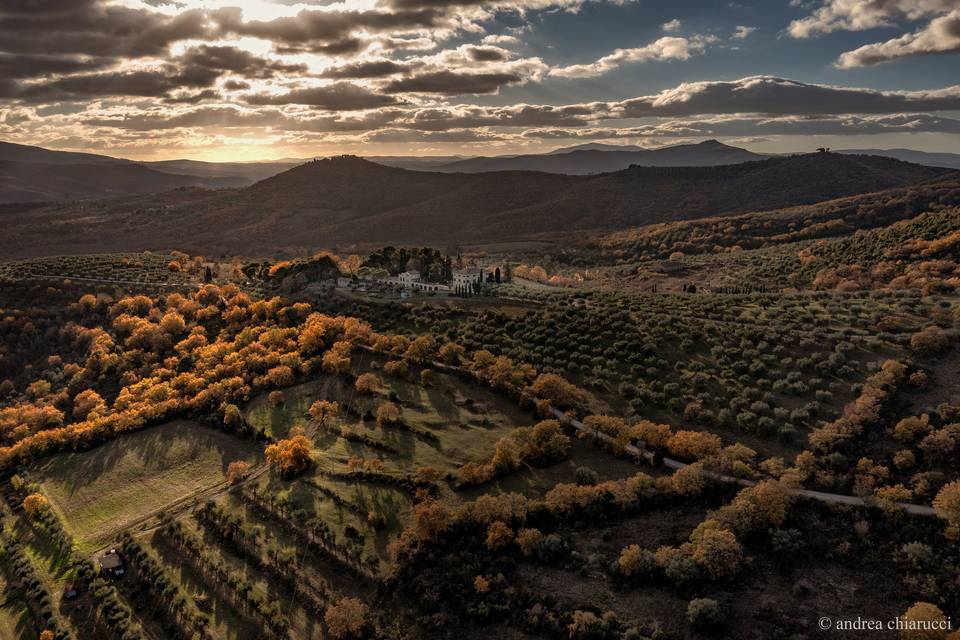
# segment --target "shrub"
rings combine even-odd
[[[498,520],[490,524],[488,528],[485,543],[487,547],[492,550],[497,550],[502,548],[509,544],[513,541],[513,531],[503,522]]]
[[[490,588],[490,582],[483,576],[478,575],[474,579],[473,583],[475,592],[479,594],[484,594],[489,592]]]
[[[648,550],[642,549],[639,545],[633,544],[623,548],[618,559],[618,564],[620,571],[624,576],[629,577],[648,575],[652,573],[656,567],[656,561],[653,553]]]
[[[912,350],[918,353],[926,355],[935,355],[942,352],[946,349],[950,342],[949,337],[944,331],[935,325],[931,325],[914,334],[910,340],[910,346]]]
[[[742,548],[736,537],[731,531],[721,528],[713,528],[704,530],[701,538],[695,545],[693,553],[693,560],[715,578],[727,577],[737,571],[742,560]]]
[[[596,485],[599,480],[599,476],[595,470],[581,466],[576,468],[575,473],[575,480],[577,485],[582,486],[589,486]]]
[[[698,630],[707,632],[718,629],[723,623],[725,619],[724,613],[720,605],[716,600],[708,598],[700,598],[689,601],[687,611],[687,617],[688,621],[692,627]]]
[[[538,551],[543,540],[543,535],[537,528],[526,528],[520,530],[517,534],[516,541],[523,555],[529,557]]]

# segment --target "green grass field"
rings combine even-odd
[[[0,638],[7,640],[31,640],[36,636],[33,628],[34,624],[23,602],[20,594],[10,589],[6,579],[0,574],[0,615]]]
[[[30,479],[37,482],[75,539],[81,552],[89,552],[109,542],[113,533],[141,518],[223,482],[227,464],[236,460],[257,461],[260,451],[252,444],[190,421],[176,421],[124,436],[86,452],[59,455],[35,467],[30,474]]]
[[[386,378],[374,394],[357,394],[343,378],[326,376],[284,390],[285,399],[282,405],[272,405],[265,394],[253,400],[247,407],[246,416],[250,423],[275,437],[285,437],[294,426],[307,426],[307,409],[316,400],[325,399],[355,406],[360,414],[373,413],[379,404],[387,402],[391,393],[400,407],[404,424],[417,431],[432,434],[436,439],[422,437],[400,426],[378,427],[373,420],[344,415],[337,416],[330,424],[338,429],[345,427],[357,434],[385,444],[399,452],[397,456],[320,430],[315,439],[317,468],[323,471],[344,471],[350,456],[380,457],[390,472],[411,473],[419,466],[431,466],[445,472],[453,472],[466,461],[485,461],[492,455],[496,441],[518,427],[534,424],[537,418],[519,408],[508,399],[485,388],[448,374],[438,373],[432,386],[425,388],[417,382]],[[358,373],[372,370],[364,367]],[[417,376],[411,372],[410,381]]]

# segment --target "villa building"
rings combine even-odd
[[[471,268],[462,270],[454,271],[453,276],[452,287],[454,292],[461,295],[470,295],[474,293],[474,284],[483,282],[483,271],[478,268]]]

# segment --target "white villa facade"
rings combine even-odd
[[[475,286],[484,282],[485,273],[479,267],[453,271],[451,282],[447,283],[428,282],[423,280],[420,272],[415,270],[404,271],[396,276],[381,278],[364,278],[354,279],[342,276],[336,279],[336,288],[347,288],[359,286],[362,291],[366,284],[375,287],[395,287],[405,292],[452,293],[465,296],[475,295]]]
[[[469,295],[474,293],[474,287],[475,283],[483,283],[483,271],[478,268],[454,271],[452,285],[454,293]]]
[[[395,285],[405,289],[427,292],[446,293],[452,291],[449,285],[422,281],[420,271],[406,271],[393,278],[386,278],[379,281],[385,284]]]

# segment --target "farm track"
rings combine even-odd
[[[870,507],[861,497],[823,492],[805,489],[793,489],[792,494],[830,504],[864,507]],[[551,406],[548,410],[562,423],[567,424],[577,431],[609,444],[614,444],[614,438],[587,428],[579,419],[574,418]],[[715,481],[747,487],[756,486],[755,481],[704,470],[705,476]],[[935,510],[930,506],[907,503],[896,503],[907,514],[929,517],[937,516]],[[626,445],[623,449],[637,460],[645,460],[652,464],[657,464],[657,456],[654,452],[632,445]],[[430,363],[435,368],[476,377],[475,373],[464,368],[434,361]],[[664,457],[659,459],[661,465],[675,471],[688,467],[687,463],[668,457]]]
[[[792,494],[831,504],[865,507],[869,506],[861,497],[840,494],[836,494],[804,489],[793,489]],[[588,429],[580,420],[568,416],[554,407],[550,407],[550,411],[562,422],[574,427],[578,432],[583,433],[609,444],[613,444],[615,440],[611,436]],[[749,487],[757,485],[755,481],[704,470],[702,474],[715,481]],[[897,503],[902,510],[909,514],[929,517],[937,515],[932,507],[907,503]],[[655,465],[657,456],[651,451],[631,445],[626,445],[623,450],[638,459],[643,459]],[[660,460],[662,465],[675,471],[688,467],[688,464],[668,457],[664,457]]]
[[[81,276],[54,274],[39,274],[30,273],[18,277],[19,280],[62,280],[66,279],[87,282],[106,284],[129,285],[148,287],[191,288],[196,288],[200,284],[191,282],[179,283],[146,282],[140,281],[99,278],[94,278]]]
[[[225,481],[188,495],[138,518],[126,525],[109,533],[110,537],[118,537],[126,532],[135,533],[142,533],[152,531],[159,527],[159,523],[152,523],[152,521],[167,513],[174,517],[178,516],[192,508],[193,504],[202,500],[208,500],[216,498],[224,494],[233,487],[245,484],[260,477],[269,470],[269,465],[264,461],[252,469],[245,479],[234,485],[231,485]],[[93,557],[114,546],[108,543],[89,554]]]

